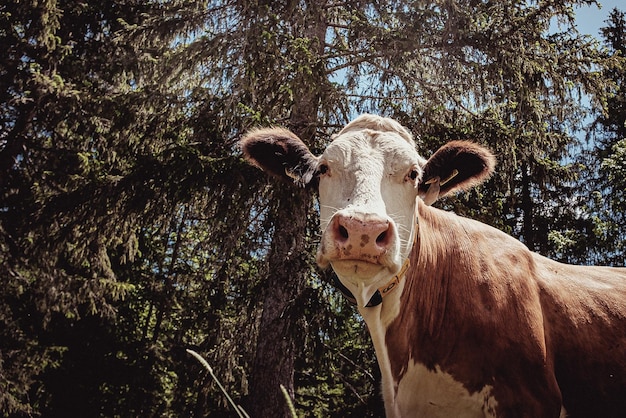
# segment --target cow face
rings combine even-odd
[[[317,257],[318,264],[323,267],[331,265],[344,284],[352,290],[360,286],[360,293],[371,287],[374,291],[398,271],[410,252],[415,221],[415,208],[419,181],[422,177],[424,161],[418,154],[410,134],[393,120],[373,118],[358,119],[340,132],[318,160],[320,219],[322,235]]]
[[[371,115],[363,115],[351,122],[338,134],[320,157],[314,156],[296,135],[284,129],[272,128],[252,131],[241,140],[244,155],[249,161],[272,174],[291,179],[303,185],[318,184],[322,236],[317,255],[317,263],[322,267],[331,266],[343,283],[363,306],[375,292],[400,270],[412,247],[416,232],[416,200],[419,195],[428,205],[444,194],[474,185],[492,173],[495,162],[493,156],[484,148],[468,142],[452,142],[441,148],[427,161],[418,155],[411,134],[394,120]]]

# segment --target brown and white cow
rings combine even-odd
[[[428,161],[418,156],[411,134],[395,120],[364,114],[343,128],[320,157],[314,156],[297,136],[287,130],[276,128],[253,130],[240,141],[246,159],[272,174],[293,179],[304,185],[318,183],[322,236],[316,260],[321,267],[331,266],[340,280],[339,289],[355,300],[371,334],[382,375],[382,389],[387,417],[560,417],[626,417],[626,268],[572,266],[555,262],[530,251],[525,245],[495,228],[428,206],[439,197],[481,183],[492,173],[496,160],[488,150],[473,143],[457,141],[443,146]]]

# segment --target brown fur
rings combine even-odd
[[[309,184],[313,178],[317,167],[317,160],[298,136],[286,129],[277,127],[269,128],[255,129],[249,132],[239,141],[244,157],[251,163],[277,177],[293,181],[304,186]]]
[[[386,339],[395,380],[401,379],[410,358],[433,369],[436,365],[462,383],[471,393],[478,392],[485,385],[493,385],[499,416],[558,417],[562,400],[570,417],[602,416],[611,417],[623,416],[626,406],[626,269],[617,269],[570,266],[554,262],[531,252],[520,242],[489,226],[426,206],[419,203],[419,239],[411,255],[411,267],[401,299],[401,313],[388,327]]]
[[[563,403],[569,417],[623,417],[626,410],[626,269],[563,265],[531,252],[520,242],[498,230],[481,223],[428,207],[418,198],[419,235],[410,256],[411,262],[400,298],[400,311],[387,328],[385,338],[391,371],[396,384],[404,377],[411,361],[450,375],[472,394],[480,393],[488,385],[497,404],[486,404],[490,412],[494,407],[499,417],[558,417]],[[494,171],[495,159],[487,149],[469,142],[455,141],[440,148],[423,166],[424,175],[418,187],[421,195],[433,201],[440,196],[481,183]],[[304,185],[314,184],[318,160],[297,136],[283,128],[270,128],[252,131],[241,140],[244,156],[256,165],[276,176],[293,180]],[[410,142],[410,134],[391,121],[366,114],[348,125],[343,131],[376,129],[397,132]]]
[[[457,175],[451,178],[448,182],[441,186],[439,194],[441,196],[461,190],[466,190],[484,182],[494,171],[496,160],[489,150],[477,144],[466,141],[451,141],[440,148],[429,158],[424,168],[424,173],[419,188],[421,192],[427,192],[430,186],[426,182],[438,176],[442,181],[449,178],[455,168],[458,172]]]

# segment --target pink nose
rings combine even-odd
[[[350,258],[367,260],[372,262],[376,262],[380,256],[386,254],[392,242],[393,237],[391,221],[375,215],[355,215],[347,216],[336,214],[333,220],[333,238],[340,252],[341,258],[348,259]]]

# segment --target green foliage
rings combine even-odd
[[[228,400],[232,407],[239,417],[249,417],[241,407],[234,402],[217,377],[208,363],[204,358],[194,351],[187,349],[186,351],[197,359],[209,373],[224,395]],[[282,389],[290,405],[290,408],[293,412],[293,406],[289,397],[286,391],[281,384],[281,389]],[[295,410],[293,414],[295,418]]]
[[[7,52],[0,57],[0,322],[0,412],[7,416],[222,416],[229,410],[220,390],[185,352],[188,347],[204,355],[233,399],[291,413],[278,386],[282,384],[299,413],[308,416],[382,416],[377,367],[368,335],[355,311],[331,288],[328,276],[313,265],[318,226],[315,203],[307,193],[271,181],[242,161],[235,140],[251,126],[279,124],[292,128],[317,153],[351,117],[364,110],[395,117],[419,136],[419,147],[425,156],[450,139],[470,138],[490,146],[499,157],[498,173],[486,187],[443,201],[443,206],[492,224],[523,239],[530,247],[565,260],[623,262],[624,198],[623,14],[615,10],[605,31],[606,47],[575,32],[572,9],[589,1],[536,3],[408,1],[374,2],[256,2],[229,0],[205,2],[12,2],[0,6],[0,43]],[[575,136],[588,110],[580,105],[584,93],[604,112],[597,116],[597,148],[584,160]],[[264,374],[262,360],[268,359],[275,374]],[[557,31],[548,32],[555,18],[561,25]]]
[[[313,312],[318,312],[310,319],[308,334],[315,332],[322,337],[319,341],[312,340],[312,356],[301,358],[296,366],[298,387],[296,401],[298,411],[306,412],[305,416],[323,417],[333,416],[375,417],[384,415],[384,409],[379,394],[380,376],[369,335],[360,323],[356,309],[326,284],[312,294],[309,300]],[[320,368],[326,372],[319,373]]]
[[[617,141],[611,148],[611,154],[602,161],[601,169],[608,173],[608,179],[614,186],[616,190],[625,190],[626,180],[626,139],[623,138]]]
[[[604,53],[609,59],[607,65],[602,68],[602,76],[609,84],[604,101],[605,107],[597,113],[590,137],[594,139],[592,151],[586,157],[585,163],[589,168],[589,173],[584,179],[583,190],[594,196],[587,205],[585,213],[593,233],[581,240],[585,245],[590,259],[613,265],[623,266],[626,260],[626,239],[623,232],[626,226],[626,217],[624,171],[624,139],[626,135],[626,92],[624,88],[626,80],[626,18],[623,12],[615,9],[610,12],[606,27],[602,29],[605,45]]]

